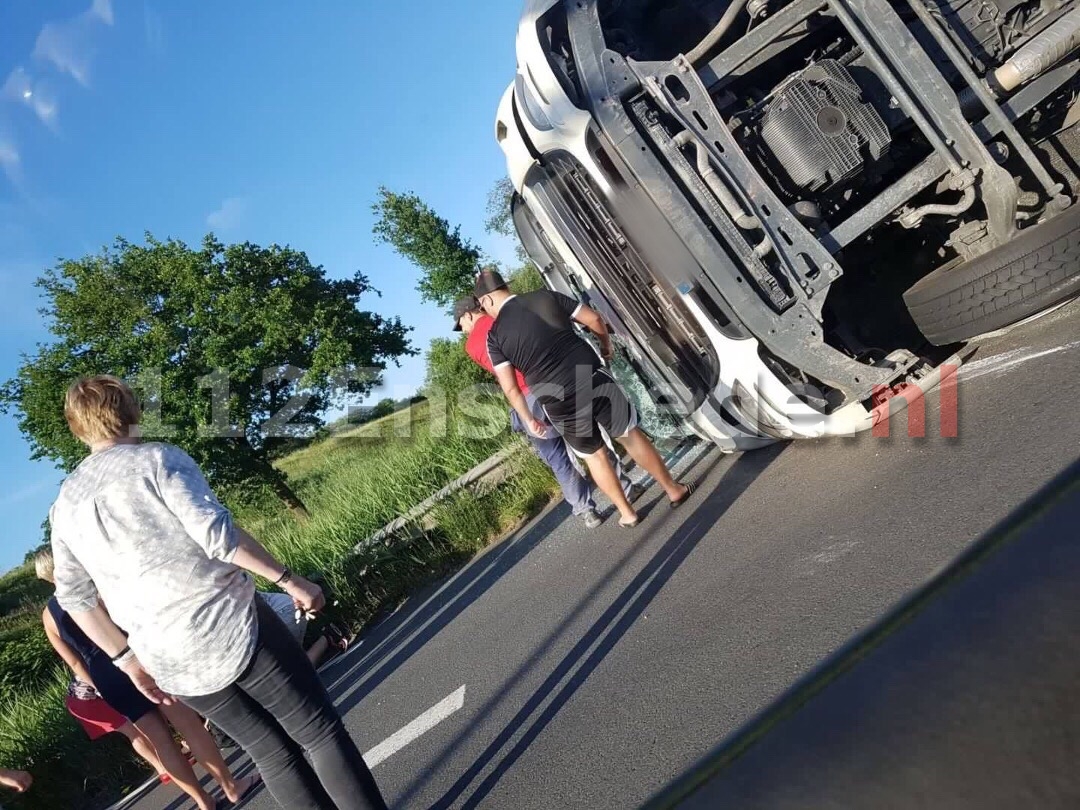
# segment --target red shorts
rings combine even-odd
[[[90,740],[96,740],[105,735],[117,730],[129,722],[127,718],[116,711],[104,699],[82,700],[68,695],[65,702],[69,713],[81,723]]]

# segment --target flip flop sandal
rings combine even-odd
[[[336,648],[339,652],[343,652],[347,650],[351,640],[348,634],[337,625],[331,622],[324,628],[323,632],[324,636],[332,647]]]
[[[631,529],[637,527],[641,522],[641,517],[639,516],[634,519],[635,520],[628,522],[624,522],[621,518],[619,521],[619,526],[625,529]]]
[[[685,485],[687,490],[683,496],[676,500],[670,502],[671,508],[677,508],[687,501],[697,489],[696,484],[690,483]]]

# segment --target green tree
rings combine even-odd
[[[508,285],[512,292],[519,295],[544,288],[545,284],[542,275],[532,261],[527,261],[518,268],[510,273],[506,280]]]
[[[386,363],[413,352],[401,321],[359,309],[360,298],[373,291],[363,274],[333,281],[302,252],[274,245],[266,248],[249,243],[226,246],[208,235],[197,251],[176,240],[161,242],[148,235],[144,245],[118,240],[112,249],[74,261],[62,261],[36,282],[47,303],[42,312],[54,339],[23,360],[15,377],[0,387],[0,410],[14,411],[35,458],[50,458],[69,471],[84,457],[87,450],[70,435],[63,417],[63,398],[70,381],[83,374],[113,373],[129,381],[141,395],[144,410],[143,435],[176,443],[194,456],[215,484],[241,497],[269,486],[295,513],[307,512],[283,476],[270,462],[274,442],[294,439],[321,427],[325,411],[377,386]]]
[[[423,272],[417,287],[423,299],[450,310],[456,299],[471,292],[481,252],[470,240],[460,234],[460,226],[452,227],[414,193],[400,194],[381,186],[373,210],[377,218],[373,231],[378,241],[389,244],[401,255],[413,262]]]
[[[373,406],[368,415],[368,419],[372,421],[392,415],[397,409],[397,402],[392,398],[384,398]]]
[[[515,189],[509,177],[503,177],[496,181],[489,191],[486,204],[485,230],[489,233],[509,238],[513,241],[518,262],[522,265],[530,264],[530,259],[518,236],[512,213],[512,204],[515,193]]]
[[[440,394],[445,395],[447,403],[456,403],[461,392],[474,385],[493,382],[494,378],[472,361],[465,350],[465,337],[454,339],[439,338],[432,340],[427,355],[427,365],[424,394],[433,400]]]

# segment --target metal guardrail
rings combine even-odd
[[[374,543],[381,542],[412,527],[423,527],[424,518],[442,501],[464,489],[481,485],[495,486],[505,480],[512,459],[527,449],[525,443],[515,442],[508,447],[481,463],[369,537],[354,546],[354,553],[358,553]]]

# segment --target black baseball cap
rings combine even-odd
[[[506,289],[508,285],[501,275],[497,271],[486,269],[480,271],[477,277],[474,290],[475,297],[478,299],[485,295],[498,290]]]
[[[474,296],[471,295],[461,298],[456,302],[453,309],[454,319],[453,331],[462,331],[461,323],[461,318],[465,315],[471,312],[479,311],[481,308],[477,300]]]

